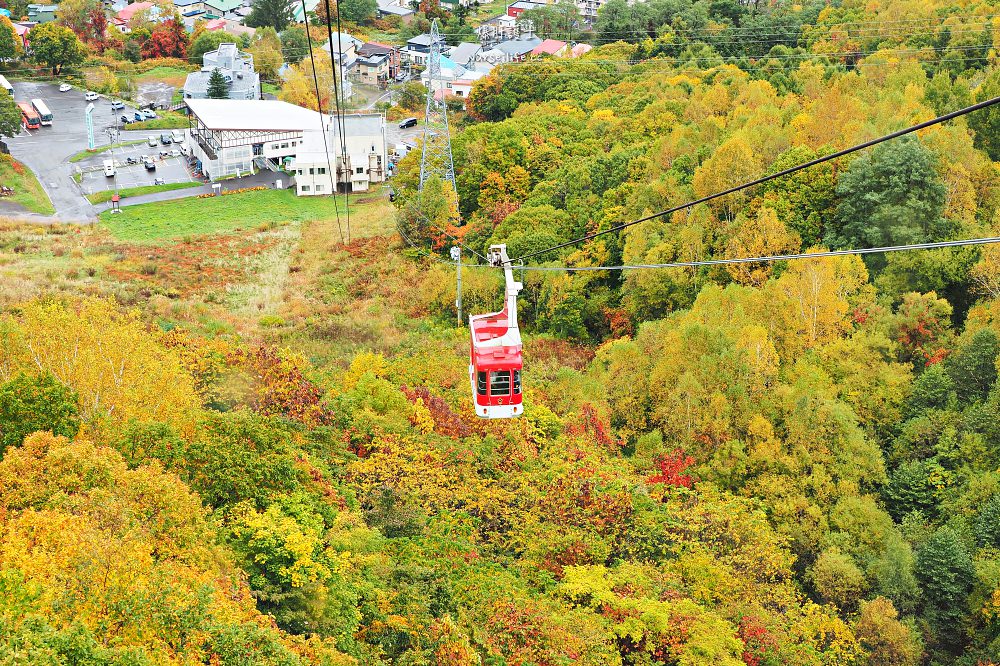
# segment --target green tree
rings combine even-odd
[[[302,61],[308,54],[308,38],[304,28],[297,25],[280,32],[281,51],[285,61],[291,64],[296,64]]]
[[[947,234],[948,226],[942,216],[945,203],[945,189],[936,172],[936,158],[917,138],[908,137],[879,145],[872,152],[855,159],[838,180],[837,193],[841,198],[834,227],[827,230],[827,242],[835,248],[872,247],[939,240]],[[884,268],[885,258],[872,256],[866,259],[873,268]]]
[[[339,6],[340,16],[345,20],[359,24],[371,22],[375,18],[377,7],[376,0],[341,0]]]
[[[907,412],[911,415],[918,415],[929,409],[948,409],[954,405],[956,398],[954,383],[942,364],[937,363],[932,365],[919,375],[913,383],[907,403]]]
[[[17,135],[21,131],[23,122],[22,114],[13,97],[4,91],[0,96],[0,135],[7,137],[12,137]]]
[[[227,99],[229,95],[229,88],[224,76],[218,68],[214,68],[209,77],[207,89],[207,97],[211,99]]]
[[[205,53],[218,49],[220,44],[233,41],[235,37],[223,31],[203,31],[191,44],[188,51],[188,56],[191,61],[195,63],[201,63]]]
[[[975,133],[974,144],[985,151],[994,162],[1000,160],[1000,109],[997,104],[968,115],[968,125]],[[982,102],[1000,95],[1000,69],[994,69],[977,91],[975,96],[976,102]]]
[[[817,592],[824,601],[832,602],[845,611],[855,608],[862,597],[867,585],[864,575],[850,555],[843,553],[838,549],[830,549],[822,553],[813,566],[811,574],[813,584]]]
[[[59,75],[64,68],[70,68],[83,62],[86,51],[84,46],[76,35],[71,29],[53,22],[41,24],[32,30],[31,41],[32,59],[50,68],[53,75]]]
[[[977,540],[980,546],[991,546],[996,548],[1000,548],[1000,495],[994,495],[986,503],[981,510],[975,521],[975,532]]]
[[[959,536],[950,526],[939,527],[918,552],[916,574],[923,591],[923,615],[932,628],[941,648],[954,651],[960,647],[965,633],[962,626],[967,612],[967,596],[971,590],[976,575],[973,563]]]
[[[246,25],[257,28],[270,26],[279,33],[286,29],[293,20],[291,5],[287,0],[259,0],[253,4],[251,13],[246,18]]]
[[[7,447],[20,445],[26,436],[37,431],[50,431],[54,434],[69,437],[75,436],[79,428],[76,392],[60,383],[50,374],[35,376],[20,374],[0,386],[0,457]]]
[[[416,111],[424,108],[426,99],[427,89],[418,81],[408,81],[397,89],[394,93],[395,101],[398,106],[409,111]]]
[[[884,491],[886,502],[890,513],[898,520],[910,512],[919,511],[927,515],[931,514],[936,510],[937,502],[934,495],[934,488],[930,479],[930,471],[926,462],[922,461],[906,461],[890,475],[889,482]]]
[[[974,334],[970,340],[945,360],[945,366],[955,386],[956,393],[960,404],[984,400],[998,377],[996,363],[1000,348],[1000,340],[992,329],[982,329]]]

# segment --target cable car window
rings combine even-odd
[[[513,372],[513,394],[518,396],[521,392],[521,371],[515,369]]]
[[[477,373],[477,393],[480,395],[486,395],[487,391],[487,386],[486,371],[481,371]]]
[[[510,372],[506,370],[500,371],[490,371],[490,392],[491,396],[495,396],[510,395]]]

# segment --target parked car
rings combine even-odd
[[[173,140],[171,135],[169,132],[165,132],[160,135],[160,140],[162,144],[167,145],[171,144]]]
[[[103,162],[103,167],[104,173],[106,177],[113,177],[115,174],[115,168],[114,163],[112,159],[105,159]]]
[[[169,151],[169,156],[174,157],[178,157],[182,156],[182,151],[178,149],[173,149]]]
[[[140,111],[145,119],[153,119],[157,118],[157,114],[151,109],[147,108]]]
[[[136,122],[140,122],[146,119],[145,118],[140,112],[135,112],[134,115],[134,119]]]
[[[171,130],[171,136],[174,143],[179,143],[183,142],[184,138],[184,134],[182,130],[178,129]]]
[[[72,90],[72,86],[70,84],[66,83],[62,83],[59,87],[59,92],[68,92]]]
[[[112,111],[120,110],[125,108],[125,103],[120,100],[111,100],[111,107]]]
[[[156,168],[155,163],[152,158],[147,158],[144,162],[144,166],[147,171],[155,171]]]
[[[396,82],[403,82],[407,80],[407,74],[405,71],[402,71],[398,72],[395,78]]]
[[[156,136],[149,136],[147,139],[147,145],[150,147],[155,147],[158,145]]]
[[[98,100],[101,96],[97,93],[92,91],[87,91],[85,94],[85,101],[94,101]]]
[[[125,125],[129,124],[133,122],[129,117],[125,115],[121,115],[119,119],[121,123],[121,124]]]
[[[399,124],[399,129],[405,129],[416,126],[418,121],[417,117],[412,117],[404,120]]]

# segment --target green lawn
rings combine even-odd
[[[115,148],[119,148],[125,146],[130,146],[145,143],[145,140],[136,140],[134,141],[122,142],[110,145],[100,146],[97,147],[93,150],[86,149],[75,154],[69,158],[69,162],[79,162],[91,156],[106,152]]]
[[[127,130],[156,130],[179,129],[186,129],[189,125],[188,120],[186,115],[177,112],[165,111],[158,112],[159,118],[131,123],[127,125]]]
[[[0,184],[14,188],[15,194],[11,197],[4,197],[4,200],[11,200],[23,206],[30,211],[45,215],[52,215],[56,212],[48,196],[31,170],[4,154],[0,160]]]
[[[268,224],[315,219],[330,219],[335,216],[334,199],[330,197],[297,197],[293,190],[265,190],[208,198],[193,198],[125,207],[119,215],[107,211],[101,214],[101,220],[114,236],[122,240],[142,242],[170,241],[190,236],[253,228]],[[340,214],[344,214],[343,197],[337,197]]]
[[[201,186],[203,183],[188,181],[190,182],[168,183],[157,185],[140,186],[120,189],[118,194],[123,198],[160,192],[177,190]],[[106,190],[87,195],[87,199],[94,204],[104,203],[110,201],[114,193],[114,190]]]

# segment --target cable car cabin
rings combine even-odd
[[[488,257],[492,265],[504,267],[506,291],[504,308],[500,312],[470,316],[469,321],[471,337],[469,373],[476,415],[482,418],[513,418],[523,414],[521,374],[522,366],[522,348],[516,313],[516,298],[523,285],[514,281],[510,262],[507,256],[505,245],[490,246]]]

